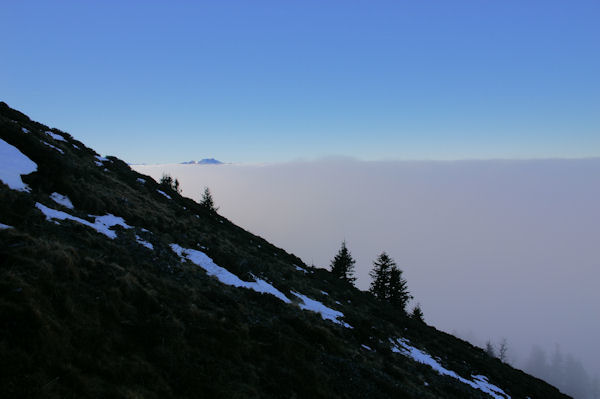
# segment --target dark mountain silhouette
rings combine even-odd
[[[0,348],[0,397],[7,398],[384,398],[565,398],[555,388],[486,354],[483,350],[408,316],[401,311],[323,270],[303,264],[300,259],[235,225],[222,216],[148,177],[132,171],[128,165],[115,157],[103,157],[61,130],[51,129],[0,102]]]

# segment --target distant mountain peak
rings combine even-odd
[[[213,158],[205,158],[198,161],[192,160],[185,162],[180,163],[183,164],[192,164],[209,165],[213,165],[222,164],[224,163],[220,161]]]

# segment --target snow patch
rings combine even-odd
[[[55,146],[44,141],[41,142],[49,147],[54,149],[62,154],[64,154],[64,151],[61,149]]]
[[[23,127],[21,129],[23,133],[30,133],[30,132],[27,128]]]
[[[56,192],[55,192],[50,195],[51,199],[57,203],[64,206],[69,209],[74,209],[74,208],[69,198]]]
[[[157,190],[157,192],[169,199],[171,200],[172,199],[171,196],[170,196],[164,192],[160,190]]]
[[[118,225],[126,229],[130,229],[133,227],[126,224],[123,218],[110,214],[100,216],[95,216],[95,226],[97,226],[97,231],[109,236],[109,234],[113,235],[112,239],[116,237],[116,233],[110,229],[110,228]],[[93,214],[89,216],[94,217]]]
[[[0,223],[0,230],[10,229],[14,228],[12,226],[6,225],[2,223]]]
[[[510,396],[497,386],[489,383],[487,377],[480,375],[471,375],[472,380],[465,379],[453,371],[449,370],[444,367],[429,354],[410,345],[407,340],[402,338],[395,341],[391,340],[393,352],[400,353],[420,363],[426,364],[442,375],[446,375],[456,379],[474,388],[482,391],[488,394],[495,399],[510,399]]]
[[[31,173],[37,170],[37,164],[22,153],[16,147],[9,144],[0,138],[0,180],[7,184],[11,189],[21,191],[30,191],[29,187],[22,181],[21,176]]]
[[[49,131],[45,132],[54,139],[58,141],[68,142],[67,141],[63,136],[59,135]]]
[[[506,398],[510,399],[510,396],[503,391],[503,390],[496,386],[488,382],[488,377],[481,375],[472,375],[473,380],[475,385],[472,386],[489,394],[493,397],[502,399]]]
[[[361,343],[361,347],[367,350],[372,351],[372,347],[371,349],[369,346],[362,344]]]
[[[104,166],[103,162],[113,162],[109,159],[98,155],[94,155],[94,156],[96,160],[94,161],[95,163],[98,167],[102,167]]]
[[[88,215],[95,218],[95,222],[93,223],[70,214],[47,207],[40,203],[36,203],[36,207],[45,215],[48,221],[55,220],[71,220],[83,224],[112,239],[116,238],[117,233],[109,228],[119,225],[127,229],[132,227],[126,224],[123,218],[109,214],[102,216],[98,216]]]
[[[142,183],[140,184],[145,184],[146,182],[146,180],[142,178],[137,178],[137,180],[136,178],[137,182]]]
[[[153,250],[153,246],[151,243],[144,240],[138,235],[136,235],[136,240],[138,243],[151,250]]]
[[[99,156],[100,155],[95,155],[96,160],[100,162],[110,162],[110,160],[105,157]]]
[[[305,269],[301,267],[294,264],[293,266],[294,266],[296,270],[301,271],[304,273],[308,273],[309,272]]]
[[[306,296],[296,292],[292,291],[290,292],[301,299],[304,302],[299,305],[301,309],[308,310],[321,314],[322,318],[326,320],[330,320],[345,327],[350,328],[354,327],[338,319],[344,317],[343,313],[330,308],[318,301],[311,299]]]
[[[255,277],[255,282],[246,282],[224,268],[216,265],[210,257],[203,252],[197,250],[184,248],[176,244],[170,244],[171,249],[183,260],[188,260],[205,270],[207,274],[215,277],[221,282],[227,285],[244,288],[251,289],[258,292],[271,294],[286,303],[292,302],[280,291],[264,280]],[[299,304],[301,309],[308,310],[321,314],[323,319],[329,320],[348,328],[353,328],[353,327],[337,318],[344,317],[343,313],[327,307],[320,302],[316,301],[296,292],[292,291],[290,292],[301,299],[303,303]]]
[[[258,278],[253,282],[247,282],[240,279],[235,275],[227,270],[215,264],[212,259],[202,252],[197,250],[184,248],[176,244],[170,244],[171,249],[183,260],[188,260],[205,270],[207,274],[215,277],[221,282],[228,285],[250,289],[261,293],[265,293],[273,295],[284,302],[291,303],[291,301],[282,293],[270,284],[263,280]]]

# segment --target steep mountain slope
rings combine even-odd
[[[363,292],[332,277],[328,271],[304,265],[299,258],[232,224],[228,220],[131,169],[120,159],[100,156],[65,132],[51,129],[0,103],[0,336],[0,397],[233,398],[269,397],[276,398],[489,398],[566,398],[547,384],[496,360],[466,342],[408,318]]]

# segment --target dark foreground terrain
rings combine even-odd
[[[113,157],[103,158],[67,133],[31,121],[28,117],[0,102],[0,138],[35,163],[37,170],[21,177],[30,190],[18,190],[0,182],[0,248],[0,398],[406,398],[565,398],[555,388],[485,354],[481,349],[409,317],[322,270],[304,265],[300,259],[231,223],[227,219],[145,176],[132,171],[123,161]],[[203,253],[231,274],[215,275],[215,269],[199,266],[192,255]],[[308,298],[344,315],[328,319],[319,313],[312,302]],[[230,285],[235,276],[255,288],[251,289]],[[179,255],[172,244],[202,252],[187,251],[188,259]],[[486,391],[479,375],[502,391]],[[419,353],[431,356],[435,367],[425,364]],[[0,166],[8,170],[11,160],[3,159]],[[439,373],[439,366],[456,374]],[[71,206],[55,193],[69,198]]]

